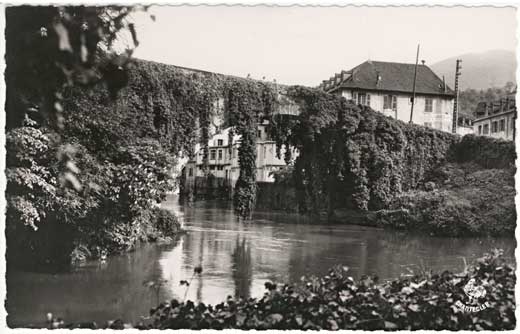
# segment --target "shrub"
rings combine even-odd
[[[173,300],[161,304],[150,311],[152,319],[148,324],[140,323],[135,326],[141,329],[263,329],[336,330],[341,329],[382,330],[512,330],[516,327],[515,308],[515,269],[506,263],[500,251],[496,250],[490,254],[486,254],[463,273],[457,274],[447,271],[437,274],[421,274],[380,283],[376,277],[364,277],[357,281],[349,276],[348,268],[339,266],[331,269],[327,275],[320,278],[303,278],[301,284],[295,285],[266,283],[266,292],[260,300],[254,298],[234,300],[229,297],[226,301],[214,306]],[[475,299],[470,299],[463,290],[470,281],[486,290]],[[465,312],[457,306],[458,302],[468,305],[490,305],[477,313]],[[132,327],[120,320],[109,323],[108,328],[120,329]],[[72,324],[63,327],[76,327]]]
[[[455,145],[453,145],[450,158],[451,161],[462,163],[469,162],[473,162],[484,168],[492,169],[493,168],[497,169],[514,168],[516,157],[515,146],[513,141],[508,141],[500,139],[496,139],[485,136],[470,135],[466,135]]]
[[[516,225],[516,219],[514,179],[514,171],[510,169],[484,169],[476,164],[461,164],[449,163],[437,169],[428,177],[424,190],[419,189],[406,192],[395,198],[389,206],[389,210],[382,210],[375,215],[375,224],[380,226],[391,227],[413,231],[421,230],[440,235],[465,236],[482,234],[495,235],[513,235]],[[439,189],[426,189],[427,184],[435,184]]]
[[[160,236],[172,237],[180,231],[180,224],[177,217],[170,211],[165,209],[156,208],[154,211],[154,216],[151,223],[155,230],[159,231]]]

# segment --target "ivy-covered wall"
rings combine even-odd
[[[205,153],[206,171],[209,159],[208,140],[213,130],[212,121],[222,110],[216,106],[216,101],[224,101],[223,113],[224,125],[233,128],[232,132],[241,136],[241,144],[239,150],[240,175],[234,193],[234,208],[241,217],[247,217],[254,207],[256,192],[256,149],[256,130],[259,119],[263,117],[267,118],[274,114],[279,106],[277,97],[281,87],[265,82],[188,69],[147,61],[135,60],[128,73],[128,81],[126,86],[120,90],[115,100],[111,98],[109,91],[100,85],[89,90],[78,89],[68,94],[68,102],[65,108],[71,125],[66,127],[68,137],[82,137],[82,143],[96,149],[102,155],[115,149],[136,138],[152,138],[157,141],[176,157],[188,157],[192,155],[195,144],[199,143]],[[112,126],[99,126],[100,120],[112,122]],[[93,115],[85,120],[85,115]]]
[[[277,140],[278,145],[288,144],[297,148],[299,154],[294,160],[294,169],[290,176],[290,182],[297,188],[300,210],[304,212],[314,212],[325,211],[332,213],[335,208],[348,208],[362,210],[374,210],[385,209],[400,193],[421,187],[426,178],[433,170],[449,161],[464,162],[475,162],[486,168],[504,168],[513,166],[516,157],[514,143],[483,137],[467,136],[462,138],[453,134],[402,122],[373,111],[369,107],[355,105],[345,99],[305,87],[289,87],[286,94],[300,105],[301,115],[297,118],[290,118],[283,116],[273,116],[272,136]]]
[[[300,105],[301,115],[296,119],[289,120],[283,116],[275,116],[273,134],[279,145],[287,143],[297,148],[299,153],[294,162],[293,180],[299,194],[301,210],[311,212],[326,210],[330,212],[336,207],[372,210],[384,208],[395,196],[403,191],[417,187],[432,168],[446,161],[451,146],[458,141],[458,137],[451,134],[415,125],[406,124],[373,111],[369,108],[355,105],[345,99],[305,87],[290,87],[287,94]]]

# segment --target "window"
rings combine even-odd
[[[223,146],[223,140],[222,139],[218,139],[217,143],[219,143],[216,145],[220,146]]]
[[[478,134],[481,135],[482,133],[482,125],[479,125],[478,128]]]
[[[352,100],[355,102],[353,103],[357,103],[357,92],[352,92]]]
[[[210,170],[215,170],[215,166],[210,166]]]
[[[384,98],[384,104],[383,109],[390,109],[394,111],[398,110],[397,109],[397,97],[394,95],[385,95]]]
[[[370,94],[364,93],[358,93],[357,96],[357,104],[363,105],[370,106]]]
[[[384,95],[384,98],[383,109],[391,109],[391,100],[392,96],[390,95]]]
[[[501,132],[505,131],[505,119],[501,119],[499,122],[499,131]]]
[[[237,156],[237,149],[235,148],[233,149],[232,158],[236,158]]]
[[[217,170],[223,170],[223,166],[217,166]]]
[[[221,154],[223,153],[222,150],[218,150],[218,160],[222,160],[223,155]]]
[[[211,150],[210,153],[210,160],[215,160],[216,156],[216,150]]]
[[[491,124],[491,133],[495,133],[498,132],[498,123],[497,121],[493,121]]]
[[[433,100],[430,98],[426,98],[425,101],[425,110],[423,111],[428,112],[432,112],[433,108]]]
[[[483,129],[483,134],[485,135],[489,134],[489,124],[484,124]]]
[[[432,127],[432,123],[430,122],[426,122],[425,121],[424,126],[427,127],[431,128]]]
[[[189,176],[192,177],[193,175],[193,168],[190,167],[189,170]]]
[[[257,138],[260,139],[262,135],[262,131],[260,130],[258,130],[257,133]]]

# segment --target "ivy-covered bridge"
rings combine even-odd
[[[257,186],[255,181],[256,131],[259,120],[268,118],[270,135],[279,147],[286,144],[299,150],[298,157],[285,156],[286,162],[293,166],[291,180],[299,195],[300,209],[305,212],[317,212],[342,207],[364,210],[384,209],[396,195],[421,185],[426,174],[435,167],[455,157],[451,154],[461,140],[458,136],[415,125],[406,124],[382,115],[367,107],[355,105],[341,97],[328,94],[320,90],[299,86],[288,86],[145,61],[136,60],[130,69],[128,85],[120,91],[116,100],[111,100],[107,91],[101,86],[87,93],[72,93],[67,109],[71,111],[88,108],[92,113],[115,114],[118,122],[131,129],[136,137],[155,137],[173,153],[191,155],[196,142],[204,148],[206,165],[208,161],[208,140],[211,134],[212,120],[220,117],[223,124],[242,137],[239,152],[240,174],[234,193],[234,208],[240,216],[247,217],[254,207]]]

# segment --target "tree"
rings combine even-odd
[[[126,66],[133,50],[138,44],[133,24],[127,20],[129,14],[137,8],[118,6],[97,7],[71,6],[64,7],[21,6],[6,8],[6,80],[7,158],[6,163],[7,189],[6,193],[7,205],[6,231],[8,246],[8,254],[17,254],[17,259],[22,259],[23,253],[37,262],[48,262],[57,255],[67,257],[65,250],[73,246],[71,236],[77,234],[82,220],[92,213],[111,196],[102,179],[97,178],[95,185],[90,171],[110,166],[100,166],[93,155],[80,145],[63,141],[63,90],[79,85],[88,86],[104,82],[113,94],[126,83]],[[126,33],[131,36],[132,43],[122,43],[120,36]],[[81,173],[77,166],[76,156],[80,157],[83,169]]]
[[[7,99],[6,108],[8,129],[21,126],[26,116],[34,118],[42,125],[62,126],[61,110],[62,89],[75,85],[88,85],[104,79],[113,91],[125,84],[125,66],[134,49],[138,44],[134,25],[127,20],[128,15],[133,11],[134,7],[116,6],[99,7],[71,6],[62,7],[20,6],[6,8],[6,67]],[[130,33],[133,38],[133,45],[127,45],[123,52],[118,51],[118,36],[126,32]]]

